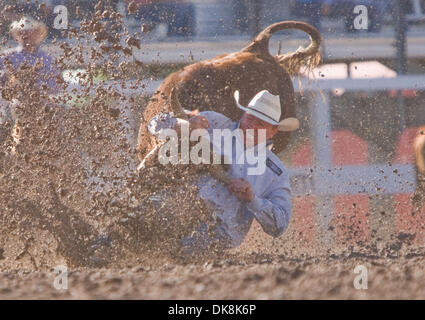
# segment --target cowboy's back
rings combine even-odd
[[[204,201],[217,219],[217,225],[214,232],[208,231],[207,226],[201,226],[197,233],[181,240],[188,254],[208,249],[211,244],[219,242],[220,247],[229,248],[239,246],[246,236],[254,219],[258,221],[265,232],[274,237],[278,237],[287,229],[290,219],[292,206],[291,201],[291,192],[288,174],[278,157],[264,145],[266,158],[261,160],[266,161],[265,170],[262,174],[250,174],[250,170],[257,165],[244,161],[240,162],[240,155],[234,145],[237,141],[233,143],[231,155],[232,159],[228,172],[231,177],[237,179],[246,179],[251,185],[255,195],[252,201],[246,202],[239,199],[229,191],[225,185],[208,175],[201,176],[198,181],[199,192],[198,196]],[[238,129],[239,123],[233,121],[221,114],[209,111],[199,113],[209,120],[210,126],[208,133],[212,136],[214,129],[228,129],[232,131]],[[160,117],[154,117],[149,126],[150,133],[157,135],[162,129],[173,127],[176,120],[167,115],[160,122]]]

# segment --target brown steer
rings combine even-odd
[[[269,90],[272,94],[279,95],[282,108],[281,120],[288,117],[295,117],[295,96],[291,76],[297,75],[302,67],[310,70],[320,63],[320,51],[321,35],[314,27],[304,22],[290,21],[286,21],[273,24],[260,33],[250,45],[238,52],[219,56],[210,60],[200,61],[170,75],[165,79],[151,99],[144,113],[138,136],[138,155],[141,162],[156,144],[155,139],[148,134],[147,123],[157,114],[161,112],[170,112],[169,96],[174,86],[179,88],[180,102],[185,109],[202,111],[211,110],[221,113],[235,121],[240,119],[242,112],[236,105],[233,96],[235,89],[240,91],[240,103],[245,106],[259,92],[265,89]],[[295,52],[274,56],[270,55],[268,48],[269,40],[273,33],[285,29],[298,29],[304,31],[310,36],[311,42],[307,48],[300,48]],[[283,150],[289,142],[290,132],[281,132],[275,136],[273,141],[274,147],[273,151],[277,153]]]

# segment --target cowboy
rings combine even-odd
[[[239,246],[247,234],[254,219],[258,221],[266,233],[274,237],[282,235],[288,226],[291,214],[291,190],[288,174],[279,158],[268,147],[269,142],[278,131],[292,131],[298,129],[299,121],[294,118],[287,118],[280,121],[281,109],[279,96],[274,95],[264,89],[256,95],[246,107],[239,104],[239,91],[234,94],[237,106],[245,112],[239,122],[235,122],[221,114],[210,111],[201,112],[189,119],[190,132],[197,130],[206,130],[212,142],[211,136],[219,130],[229,130],[235,133],[232,142],[231,150],[223,150],[222,146],[213,146],[215,151],[227,156],[230,163],[228,173],[231,178],[230,184],[226,185],[207,174],[201,176],[197,183],[199,190],[198,197],[202,199],[216,219],[214,224],[203,223],[196,232],[181,239],[181,243],[184,254],[189,255],[205,252],[215,249],[226,249]],[[160,136],[164,129],[176,128],[180,122],[171,113],[158,115],[152,119],[148,126],[150,133],[156,136]],[[245,161],[241,161],[251,148],[258,154],[264,153],[265,171],[257,173],[249,173],[255,164]]]
[[[24,16],[20,21],[14,21],[10,27],[10,33],[19,44],[18,47],[6,51],[0,54],[0,83],[3,89],[2,96],[0,99],[0,132],[0,136],[5,136],[9,130],[5,128],[10,126],[10,122],[14,122],[17,120],[13,105],[18,103],[21,98],[30,97],[29,92],[22,92],[18,89],[23,81],[33,82],[35,86],[27,85],[31,90],[41,90],[47,93],[54,93],[58,88],[57,80],[60,75],[59,70],[54,65],[51,57],[39,49],[40,45],[47,36],[47,28],[45,24],[28,16]],[[1,143],[2,137],[0,138]]]
[[[10,27],[10,32],[13,37],[19,44],[17,47],[6,51],[0,54],[0,65],[1,79],[3,83],[12,85],[17,80],[14,73],[24,66],[34,67],[37,71],[37,75],[35,81],[39,88],[44,88],[52,93],[57,87],[57,79],[60,73],[58,69],[54,67],[52,58],[39,49],[41,44],[47,36],[48,32],[46,26],[43,22],[35,20],[29,16],[25,16],[19,21],[14,21]],[[8,65],[12,67],[12,71],[7,69]]]

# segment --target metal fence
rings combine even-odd
[[[328,244],[335,243],[334,234],[331,226],[334,216],[338,213],[334,207],[335,198],[343,199],[347,197],[347,203],[351,199],[360,195],[369,196],[388,196],[409,195],[404,200],[410,201],[409,197],[415,190],[416,186],[415,169],[413,164],[402,164],[390,163],[355,165],[336,165],[332,164],[331,117],[330,93],[336,88],[342,88],[347,92],[356,92],[360,91],[368,93],[379,91],[401,90],[410,89],[418,91],[425,90],[425,75],[415,76],[399,76],[395,78],[371,79],[321,80],[317,81],[317,85],[304,82],[302,87],[307,91],[315,92],[311,105],[311,138],[313,158],[312,165],[300,168],[289,168],[294,195],[306,199],[305,197],[313,197],[317,200],[313,207],[315,223],[320,236],[318,240]],[[421,106],[418,104],[418,112],[421,112]],[[408,209],[409,204],[403,208]]]

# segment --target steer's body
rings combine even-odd
[[[319,50],[321,38],[319,32],[313,27],[303,22],[287,21],[274,24],[265,29],[250,45],[238,52],[219,56],[215,58],[190,65],[166,78],[151,99],[144,113],[138,137],[138,153],[141,161],[157,142],[149,135],[146,125],[157,113],[170,111],[169,97],[172,89],[178,86],[180,97],[180,102],[185,109],[202,111],[211,110],[221,113],[235,121],[241,117],[241,110],[236,107],[233,96],[234,90],[239,90],[241,95],[240,103],[246,106],[255,94],[265,89],[275,95],[279,95],[282,108],[282,118],[295,117],[295,96],[291,76],[297,74],[302,66],[309,68],[315,67],[320,62],[320,54]],[[269,39],[275,31],[292,28],[300,29],[308,33],[312,41],[308,48],[284,55],[271,56],[268,50]],[[287,146],[290,136],[289,132],[281,132],[273,140],[275,152],[279,152]]]

